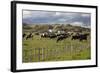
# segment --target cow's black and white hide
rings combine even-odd
[[[55,42],[58,42],[67,38],[68,38],[68,35],[66,34],[62,35],[61,35],[57,37],[57,41]]]
[[[28,40],[30,38],[34,39],[33,38],[33,34],[31,32],[30,34],[26,36],[26,40]]]
[[[72,40],[76,40],[77,39],[81,41],[86,40],[87,40],[87,38],[89,34],[77,34],[79,35],[74,35],[72,36]]]
[[[24,39],[26,35],[26,34],[24,32],[23,37]]]

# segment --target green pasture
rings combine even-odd
[[[22,59],[23,57],[22,61],[26,63],[31,62],[38,62],[53,61],[63,61],[67,60],[65,61],[70,60],[84,60],[91,59],[91,52],[90,41],[90,37],[88,37],[88,40],[81,41],[77,40],[71,40],[71,37],[70,37],[58,42],[56,42],[56,38],[54,39],[46,38],[42,38],[38,35],[34,35],[34,37],[27,40],[23,39],[23,42],[22,47],[23,45],[22,54]]]

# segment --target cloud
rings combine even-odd
[[[61,12],[47,11],[23,11],[23,22],[31,24],[38,23],[36,24],[43,23],[71,23],[72,24],[73,22],[73,25],[90,26],[90,22],[91,16],[89,13],[85,13],[71,12]]]
[[[30,11],[23,11],[23,18],[27,18],[31,17],[32,12]]]
[[[77,26],[82,26],[84,24],[81,22],[74,22],[70,24]]]
[[[60,16],[62,14],[59,12],[55,12],[55,16]]]
[[[64,22],[68,19],[61,18],[63,19],[59,19],[58,21]]]
[[[90,17],[90,14],[89,13],[85,13],[80,15],[83,17]]]

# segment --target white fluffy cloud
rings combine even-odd
[[[90,17],[90,14],[86,13],[80,15],[83,17]]]
[[[81,22],[74,22],[70,24],[77,26],[82,26],[84,24]]]

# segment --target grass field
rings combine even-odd
[[[23,57],[22,58],[23,62],[27,63],[30,62],[40,62],[44,61],[42,62],[47,61],[58,61],[73,60],[84,60],[91,59],[91,52],[90,41],[90,37],[88,37],[88,40],[81,41],[77,40],[71,40],[71,37],[70,37],[58,42],[57,44],[56,39],[57,38],[53,39],[45,38],[40,38],[40,36],[38,35],[34,35],[33,39],[31,39],[31,38],[27,40],[23,39],[23,47],[22,51],[23,49],[22,54],[24,55],[22,55]]]

